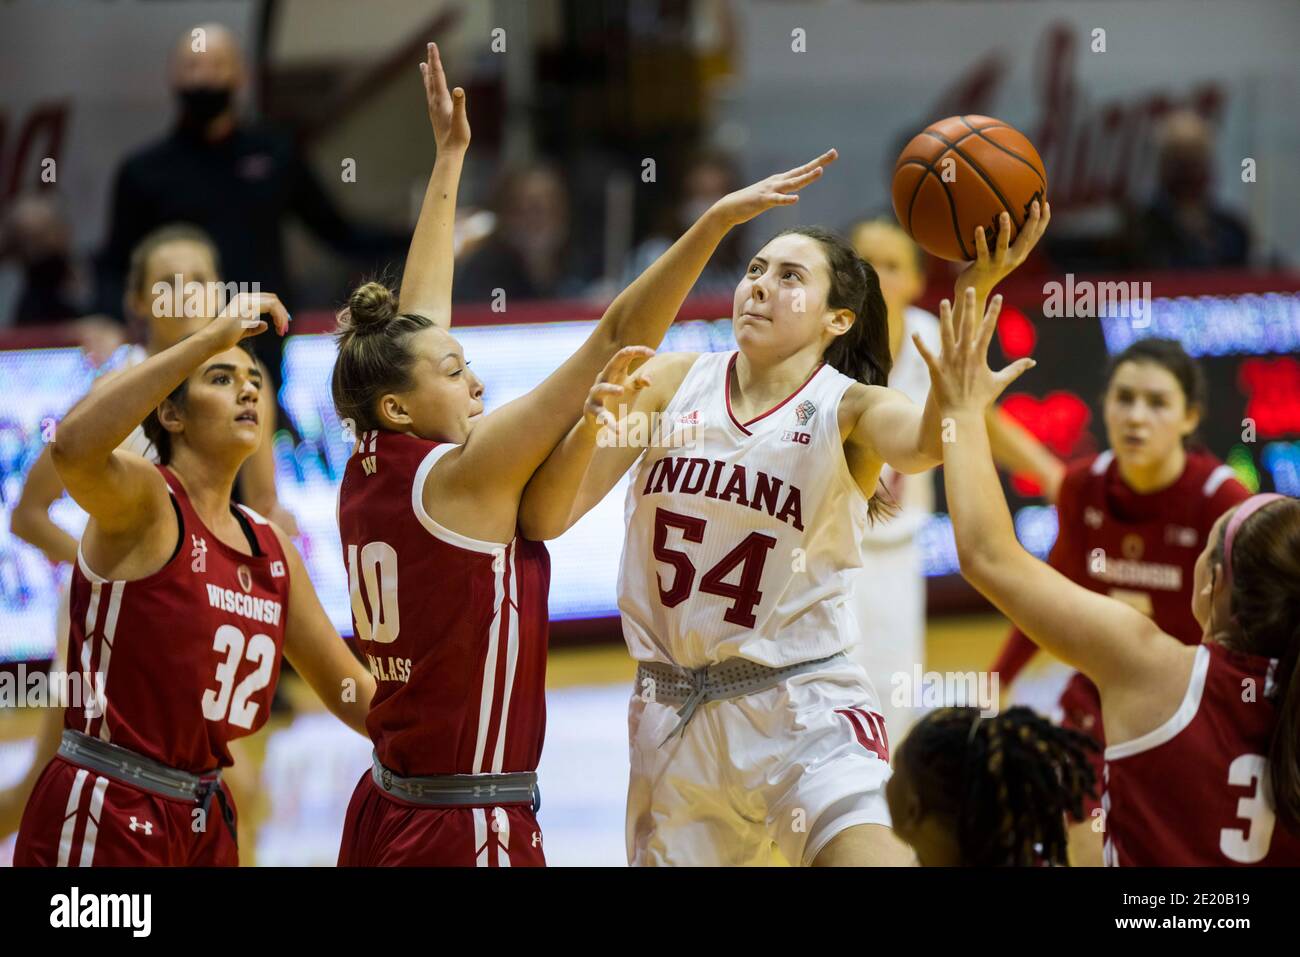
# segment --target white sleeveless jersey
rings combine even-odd
[[[858,641],[856,620],[849,597],[854,572],[862,565],[861,541],[867,527],[868,501],[848,470],[837,423],[838,403],[854,380],[823,364],[799,390],[771,410],[743,424],[732,413],[728,385],[737,352],[699,355],[665,410],[660,425],[660,446],[646,449],[633,472],[625,509],[627,531],[619,578],[619,604],[625,636],[632,658],[696,667],[738,657],[775,667],[826,657]]]
[[[132,452],[157,463],[159,459],[157,451],[147,437],[142,424],[136,426],[128,437],[117,447],[122,450]],[[122,368],[127,369],[140,365],[148,358],[148,354],[144,347],[137,344],[131,346]]]

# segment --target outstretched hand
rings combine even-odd
[[[977,256],[959,275],[956,284],[957,289],[973,288],[982,296],[986,296],[994,286],[1024,262],[1045,231],[1051,219],[1050,203],[1032,202],[1029,214],[1014,242],[1010,242],[1011,228],[1010,214],[1003,212],[999,218],[999,229],[994,249],[990,251],[983,226],[976,227],[974,239]]]
[[[259,334],[268,328],[267,315],[274,325],[277,333],[282,336],[287,334],[290,321],[290,315],[275,293],[239,293],[227,305],[203,330],[220,349],[232,347],[245,338]]]
[[[798,202],[798,191],[820,178],[825,167],[837,159],[839,155],[835,149],[831,149],[815,159],[798,167],[773,175],[725,196],[712,207],[724,216],[729,225],[735,226],[750,220],[772,207],[793,205]]]
[[[1037,363],[1024,357],[995,373],[988,365],[988,352],[1002,304],[1002,296],[993,296],[981,320],[975,318],[976,294],[974,288],[966,288],[964,306],[955,318],[950,300],[943,300],[940,307],[940,318],[942,349],[939,358],[930,353],[918,334],[913,334],[913,342],[929,369],[932,390],[942,414],[960,411],[972,411],[982,414],[1012,382]]]
[[[449,91],[436,42],[427,44],[427,60],[419,65],[425,88],[429,116],[434,131],[439,154],[444,150],[465,150],[469,144],[471,136],[466,110],[465,93],[461,86]]]
[[[640,345],[623,347],[609,360],[590,391],[583,410],[584,417],[592,425],[609,429],[613,433],[617,433],[620,419],[611,409],[609,403],[619,399],[620,413],[627,413],[637,393],[650,384],[649,378],[640,372],[630,372],[630,366],[635,361],[648,359],[656,353],[649,347]]]

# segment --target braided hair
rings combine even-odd
[[[953,707],[931,712],[912,730],[899,753],[925,810],[952,819],[963,866],[1068,866],[1066,814],[1083,819],[1083,797],[1096,795],[1096,776],[1088,760],[1088,752],[1097,750],[1097,744],[1084,734],[1056,726],[1027,707],[1015,707],[990,718],[982,718],[977,708]]]

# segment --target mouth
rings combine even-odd
[[[1127,435],[1122,438],[1123,445],[1128,448],[1140,448],[1146,444],[1145,438],[1131,435]]]
[[[248,423],[255,426],[258,424],[259,420],[257,413],[251,410],[249,411],[243,412],[236,416],[235,421],[238,422]]]
[[[750,312],[745,312],[741,314],[741,319],[759,322],[771,322],[770,317],[765,316]]]

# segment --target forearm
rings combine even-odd
[[[945,492],[948,510],[951,516],[962,573],[978,587],[983,571],[1014,553],[1020,547],[1015,535],[1013,522],[993,463],[983,412],[965,410],[949,415],[953,430],[952,440],[943,444]]]
[[[60,464],[96,463],[107,460],[113,452],[150,413],[205,360],[221,351],[221,346],[208,335],[205,329],[183,340],[176,345],[107,381],[90,396],[78,403],[57,426],[55,441],[50,446],[52,456]]]
[[[25,507],[21,504],[15,509],[11,519],[11,530],[13,534],[40,550],[52,562],[61,563],[65,562],[70,563],[75,562],[78,548],[78,541],[52,521],[47,512]]]
[[[399,296],[399,304],[404,311],[421,313],[446,329],[451,324],[451,296],[453,276],[453,250],[455,215],[458,190],[465,154],[463,149],[446,148],[439,151],[427,188],[407,256]]]
[[[575,507],[596,448],[599,429],[585,415],[567,434],[534,474],[524,492],[519,512],[521,528],[528,540],[543,541],[556,538],[571,526]]]
[[[712,208],[698,220],[661,256],[615,298],[600,321],[598,329],[616,349],[628,345],[658,345],[719,244],[732,226]]]

